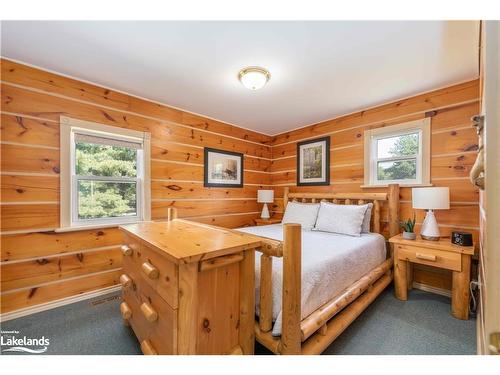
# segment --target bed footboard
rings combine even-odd
[[[300,354],[301,348],[301,264],[301,226],[297,224],[283,224],[284,242],[264,240],[262,247],[260,278],[260,308],[259,321],[256,329],[259,341],[275,353],[290,354]],[[272,256],[283,258],[283,281],[282,304],[282,332],[281,339],[274,339],[270,332],[272,328],[272,303],[273,299],[272,290]]]
[[[265,239],[262,246],[260,284],[260,315],[255,327],[257,341],[276,354],[320,354],[359,316],[392,281],[393,277],[392,268],[393,262],[392,249],[389,248],[389,258],[342,292],[339,296],[323,305],[306,318],[301,321],[301,227],[297,224],[283,224],[283,242]],[[315,202],[322,200],[330,200],[335,203],[342,201],[346,204],[362,204],[373,201],[373,213],[372,232],[384,233],[381,215],[381,203],[388,203],[386,235],[392,236],[399,233],[399,186],[391,184],[387,193],[289,193],[286,187],[283,200],[285,209],[289,199]],[[272,261],[272,257],[283,257],[282,314],[282,333],[280,338],[272,337]]]

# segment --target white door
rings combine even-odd
[[[480,266],[480,284],[481,296],[480,313],[478,317],[478,354],[500,354],[500,93],[500,21],[484,21],[483,26],[482,60],[483,70],[483,94],[481,111],[484,116],[485,184],[485,189],[481,193],[481,241]]]

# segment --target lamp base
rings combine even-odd
[[[425,240],[432,241],[439,241],[440,239],[440,237],[426,236],[421,234],[421,238]]]
[[[428,210],[425,218],[423,223],[420,235],[422,239],[432,241],[438,241],[440,238],[440,233],[439,229],[433,210]]]
[[[270,214],[267,206],[267,202],[266,204],[265,202],[262,210],[261,217],[263,219],[268,219],[270,218]]]

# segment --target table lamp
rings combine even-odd
[[[259,203],[264,203],[263,210],[262,208],[261,218],[264,219],[268,219],[270,218],[269,209],[268,211],[267,203],[273,203],[274,199],[274,191],[272,190],[258,190],[258,194],[257,201]]]
[[[440,237],[440,231],[433,210],[440,209],[449,209],[450,206],[449,201],[449,187],[431,187],[427,188],[412,188],[412,203],[413,209],[424,209],[428,211],[422,226],[420,235],[423,239],[428,240],[438,241]]]

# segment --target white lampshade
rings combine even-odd
[[[449,209],[450,205],[449,200],[449,187],[429,187],[427,188],[412,188],[412,205],[414,209],[428,209],[432,210],[437,209]]]
[[[257,201],[260,203],[272,203],[274,200],[274,190],[258,190],[258,194]]]

